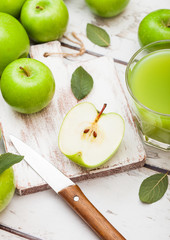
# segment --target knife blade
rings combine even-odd
[[[126,240],[111,224],[92,204],[86,197],[78,186],[61,172],[54,166],[26,144],[14,136],[10,135],[10,138],[12,142],[19,154],[24,155],[25,160],[32,168],[34,170],[38,173],[38,175],[42,177],[51,188],[62,197],[77,214],[84,220],[101,239],[108,240]]]

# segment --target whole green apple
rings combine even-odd
[[[9,14],[17,18],[19,18],[20,13],[22,6],[25,1],[26,0],[0,0],[0,12],[8,13]]]
[[[98,112],[94,105],[88,102],[84,102],[78,104],[70,110],[64,119],[60,129],[58,140],[58,144],[61,152],[65,155],[71,160],[81,166],[88,168],[95,168],[103,164],[112,157],[118,148],[122,140],[124,135],[125,127],[124,121],[120,115],[116,113],[110,113],[104,114],[103,112],[107,104],[105,104],[100,112]]]
[[[130,0],[85,0],[91,11],[95,14],[101,17],[107,18],[115,16],[122,12],[128,4]]]
[[[17,59],[22,57],[26,57],[28,54],[30,46],[28,36],[25,30],[18,20],[8,14],[0,12],[0,77],[4,69],[8,64]]]
[[[139,26],[138,31],[138,36],[139,42],[141,46],[144,46],[148,44],[156,41],[170,39],[170,9],[160,9],[150,13],[146,16],[144,17]]]
[[[1,79],[0,84],[2,95],[6,102],[15,110],[22,113],[28,114],[37,112],[41,110],[49,104],[53,97],[55,90],[55,82],[52,74],[49,68],[44,64],[34,59],[26,58],[22,58],[17,60],[16,60],[8,65],[5,69],[2,75]]]
[[[0,212],[5,209],[6,206],[8,205],[12,198],[15,190],[15,184],[14,175],[12,167],[6,170],[2,173],[0,175]]]
[[[68,11],[66,6],[62,0],[42,0],[44,1],[36,0],[27,0],[24,4],[22,8],[21,15],[21,22],[26,30],[31,39],[32,39],[36,42],[45,42],[55,40],[61,38],[64,33],[66,29],[68,21]]]

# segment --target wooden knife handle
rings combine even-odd
[[[58,193],[72,208],[88,225],[92,228],[101,239],[108,240],[125,240],[125,239],[108,221],[92,204],[86,197],[81,190],[77,185],[73,185],[63,189]]]

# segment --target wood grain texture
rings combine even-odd
[[[72,62],[68,60],[63,60],[61,56],[57,55],[47,58],[43,56],[45,52],[61,52],[61,50],[59,42],[50,42],[50,43],[32,46],[31,51],[31,56],[36,59],[46,64],[52,70],[56,83],[56,90],[55,95],[50,105],[42,111],[38,113],[30,115],[25,115],[14,112],[4,101],[0,95],[2,116],[1,114],[2,129],[6,151],[12,152],[16,152],[8,137],[10,133],[19,138],[25,142],[31,147],[38,152],[53,164],[68,177],[75,181],[104,176],[144,166],[145,160],[145,152],[135,126],[120,82],[117,76],[113,60],[105,57],[99,58],[94,58],[93,60],[80,62]],[[65,115],[77,102],[71,91],[70,84],[71,76],[74,70],[80,65],[84,67],[92,76],[94,80],[94,86],[92,92],[82,101],[87,101],[91,102],[100,110],[104,103],[107,103],[107,108],[105,112],[116,112],[122,115],[125,121],[125,135],[122,143],[116,154],[105,164],[99,168],[91,170],[87,170],[78,166],[62,155],[58,147],[58,135],[61,124]],[[43,190],[48,188],[48,185],[23,161],[14,166],[17,188],[17,192],[21,195]]]
[[[111,224],[92,204],[86,197],[81,190],[77,185],[73,185],[61,190],[58,194],[63,198],[76,213],[85,221],[100,238],[104,240],[125,240],[125,239]]]
[[[19,238],[17,237],[16,236],[22,237],[22,239],[25,238],[23,239],[34,240],[42,240],[42,239],[35,237],[23,232],[17,230],[5,225],[1,224],[0,225],[0,230],[7,231],[5,232],[11,233],[10,236],[9,240],[10,238],[11,240],[11,234],[14,234],[16,238],[17,239]],[[4,240],[4,238],[2,239]]]
[[[169,229],[170,219],[169,215],[170,209],[170,176],[168,176],[169,180],[169,186],[167,192],[161,200],[151,205],[141,204],[138,198],[138,192],[141,182],[146,178],[155,173],[154,171],[144,168],[140,168],[132,171],[111,175],[107,177],[89,180],[80,182],[79,185],[83,190],[91,201],[118,230],[129,240],[142,240],[146,239],[163,240],[170,240],[170,227]],[[170,8],[170,0],[132,0],[124,12],[115,18],[107,19],[102,19],[94,16],[87,7],[84,0],[64,0],[69,9],[70,18],[68,28],[68,34],[73,30],[77,32],[85,44],[86,49],[95,52],[97,56],[102,54],[107,55],[128,61],[129,59],[139,46],[137,39],[137,30],[140,20],[148,13],[153,10],[161,8]],[[88,228],[64,203],[53,191],[44,191],[39,193],[23,197],[15,195],[13,200],[6,210],[0,214],[1,223],[11,226],[16,229],[27,232],[44,240],[69,239],[94,240],[98,240],[94,233],[88,230]],[[92,44],[85,36],[85,28],[87,22],[96,24],[107,30],[111,37],[112,46],[108,48],[101,48]],[[147,154],[147,163],[170,170],[170,157],[168,153],[149,147],[145,146]],[[20,119],[17,125],[11,114],[11,110],[4,102],[0,95],[0,119],[3,119],[3,123],[10,122],[9,130],[13,134],[13,129],[19,125]],[[0,230],[0,239],[7,240],[18,240],[23,238],[4,231]],[[115,64],[122,84],[124,83],[124,71],[125,67],[119,64]],[[92,56],[85,54],[82,58],[78,58],[78,60],[91,59]],[[2,143],[0,140],[0,149],[2,153]],[[28,170],[30,177],[34,174]],[[25,172],[21,167],[22,176]],[[68,53],[68,48],[63,50]],[[68,58],[73,61],[77,60]],[[24,126],[23,130],[27,130]],[[11,116],[11,119],[6,118]]]
[[[131,57],[135,52],[140,47],[138,41],[138,27],[141,20],[149,13],[157,9],[164,9],[170,8],[170,4],[169,0],[154,0],[154,2],[146,0],[131,0],[126,8],[122,13],[115,17],[111,18],[102,18],[92,14],[86,4],[84,0],[74,0],[74,4],[69,0],[65,0],[69,13],[69,24],[65,35],[70,36],[72,31],[76,32],[85,45],[85,49],[89,51],[107,56],[110,56],[128,62]],[[111,40],[110,46],[106,48],[99,47],[86,38],[86,27],[87,23],[91,23],[103,28],[107,31],[110,36]],[[71,45],[74,45],[64,38],[60,40]]]
[[[111,175],[107,177],[91,179],[77,183],[87,197],[92,203],[127,240],[169,240],[170,236],[170,227],[169,229],[170,218],[169,214],[170,210],[170,176],[168,176],[169,180],[169,184],[168,189],[163,198],[159,201],[153,204],[149,205],[144,204],[139,201],[138,193],[140,185],[144,179],[155,173],[154,171],[143,168],[132,170],[132,171]],[[96,234],[89,230],[89,228],[70,208],[64,201],[51,190],[21,197],[17,195],[14,196],[13,200],[7,209],[0,214],[1,224],[10,226],[18,230],[29,234],[43,240],[73,240],[99,240]],[[19,240],[13,235],[5,237],[5,232],[0,230],[0,239],[5,240]]]
[[[105,56],[109,56],[121,62],[123,61],[127,63],[132,56],[140,47],[138,40],[138,27],[140,23],[143,18],[152,11],[159,9],[170,9],[170,0],[156,0],[152,1],[144,0],[131,0],[126,8],[122,13],[115,17],[111,18],[102,18],[98,17],[91,13],[91,12],[84,1],[74,0],[74,4],[68,0],[64,0],[68,8],[70,17],[69,23],[66,34],[68,36],[70,36],[72,31],[75,31],[83,42],[87,51],[98,56],[104,55]],[[103,48],[96,45],[87,39],[86,34],[86,27],[87,23],[91,23],[103,28],[107,31],[110,36],[111,40],[111,45],[107,48]],[[169,153],[161,150],[144,145],[147,155],[146,162],[152,166],[155,166],[170,171],[170,158]],[[120,64],[116,64],[117,71],[122,84],[126,83],[125,82],[125,66]],[[63,38],[61,40],[62,42],[73,46],[78,46]],[[77,19],[79,19],[79,24],[77,24]]]

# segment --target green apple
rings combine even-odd
[[[121,13],[125,8],[128,4],[130,0],[85,0],[91,11],[95,14],[101,17],[107,18],[116,16],[117,15]]]
[[[9,64],[5,69],[2,75],[1,79],[0,84],[2,95],[6,102],[15,110],[19,112],[28,114],[37,112],[41,110],[49,104],[53,97],[55,90],[55,82],[52,74],[49,68],[44,64],[36,60],[28,58],[22,58],[17,60],[16,60]]]
[[[25,30],[18,20],[17,20],[9,14],[3,13],[0,12],[0,77],[5,67],[11,62],[17,59],[22,57],[26,57],[28,54],[30,45],[29,44],[29,39]]]
[[[103,112],[106,106],[106,103],[102,109],[99,113],[93,104],[87,102],[83,102],[78,104],[69,111],[65,117],[61,126],[59,134],[58,143],[61,152],[65,155],[71,160],[81,166],[88,168],[95,168],[103,164],[115,153],[119,146],[122,140],[124,134],[125,126],[124,121],[120,115],[116,113],[110,113],[104,114]]]
[[[66,29],[68,21],[68,11],[66,6],[62,0],[27,0],[24,4],[22,8],[21,15],[21,22],[26,30],[31,39],[32,39],[36,42],[45,42],[55,40],[61,38],[64,33]]]
[[[9,168],[0,174],[0,212],[6,208],[6,207],[12,199],[13,196],[15,191],[15,184],[14,175],[12,167],[10,168]]]
[[[0,0],[0,12],[8,13],[9,14],[17,18],[19,18],[20,13],[22,6],[25,1],[26,0]]]
[[[170,9],[160,9],[150,13],[146,16],[143,19],[140,23],[138,30],[138,36],[139,42],[141,46],[144,46],[148,44],[156,41],[170,39]]]

